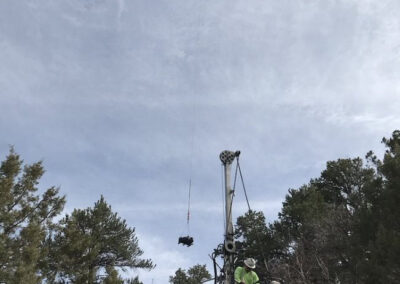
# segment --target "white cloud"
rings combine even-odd
[[[319,174],[326,161],[343,157],[362,156],[369,150],[381,151],[380,139],[399,126],[400,24],[400,2],[395,0],[373,1],[261,1],[252,3],[236,1],[120,1],[103,0],[56,2],[48,0],[38,4],[32,1],[0,1],[0,106],[0,152],[5,153],[11,143],[28,162],[43,159],[47,170],[45,183],[61,185],[61,192],[67,194],[68,208],[92,206],[102,193],[110,203],[145,240],[144,247],[147,256],[156,254],[161,262],[159,283],[166,283],[168,275],[179,266],[190,266],[207,260],[206,253],[219,241],[222,216],[221,182],[219,154],[224,149],[242,150],[241,160],[252,207],[265,213],[269,220],[276,216],[288,188],[296,188]],[[168,245],[163,236],[171,243],[182,223],[184,227],[187,201],[187,183],[190,177],[193,182],[193,226],[198,237],[196,254],[189,257],[177,248]],[[238,215],[247,210],[244,198],[238,193],[235,206]],[[144,276],[151,284],[152,271]]]

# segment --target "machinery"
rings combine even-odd
[[[234,238],[232,218],[232,205],[234,190],[231,185],[231,166],[236,157],[237,160],[241,152],[239,151],[234,152],[226,150],[220,153],[220,159],[224,168],[225,202],[225,223],[224,242],[217,247],[211,256],[214,264],[214,282],[221,284],[230,284],[234,283],[234,276],[235,262],[236,248]],[[219,266],[215,259],[221,255],[223,259],[223,267]],[[217,266],[220,270],[220,275],[218,275]],[[236,177],[236,171],[235,176]]]

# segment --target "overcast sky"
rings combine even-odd
[[[287,190],[298,187],[319,175],[327,160],[363,156],[369,149],[382,154],[381,139],[400,127],[400,0],[379,0],[278,0],[249,1],[221,0],[152,0],[59,0],[0,0],[0,154],[3,161],[11,144],[28,164],[42,159],[47,172],[41,181],[41,189],[56,184],[67,197],[66,212],[91,206],[103,194],[112,208],[136,230],[140,246],[158,266],[152,272],[134,271],[144,283],[166,283],[179,267],[186,269],[196,264],[207,264],[211,272],[211,261],[208,256],[223,239],[223,212],[220,152],[224,150],[241,150],[241,165],[251,206],[264,212],[269,223],[276,219]],[[176,245],[178,237],[187,234],[186,216],[190,178],[192,182],[190,234],[194,237],[194,246],[188,248]],[[238,191],[233,205],[235,217],[246,213],[244,192]]]

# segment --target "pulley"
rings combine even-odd
[[[224,245],[225,249],[225,251],[231,254],[235,253],[236,249],[235,242],[230,240],[226,240]]]

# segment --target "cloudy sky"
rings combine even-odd
[[[28,164],[42,159],[47,171],[41,182],[42,189],[56,184],[67,197],[66,211],[91,206],[103,194],[114,210],[136,230],[140,246],[158,266],[152,272],[134,271],[146,283],[168,283],[168,277],[180,267],[186,269],[196,264],[206,264],[211,269],[210,253],[223,239],[222,181],[219,155],[222,150],[241,150],[241,165],[251,206],[264,212],[269,223],[275,219],[288,189],[298,187],[319,174],[328,160],[364,155],[370,149],[382,154],[381,138],[400,127],[400,2],[396,0],[298,0],[230,1],[120,0],[1,0],[0,6],[0,153],[3,161],[11,144]],[[195,238],[195,245],[189,248],[176,245],[178,237],[187,234],[186,217],[189,179],[192,179],[190,234]],[[246,209],[243,192],[238,190],[234,203],[234,216],[243,215]]]

